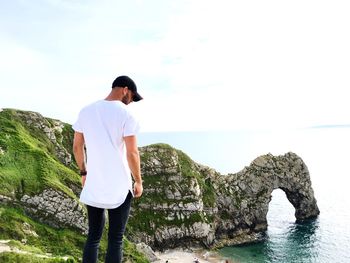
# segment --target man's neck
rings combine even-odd
[[[123,96],[122,95],[121,93],[115,90],[112,90],[109,95],[104,99],[107,101],[121,101]]]

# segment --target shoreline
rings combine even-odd
[[[229,263],[233,263],[231,260],[220,255],[218,252],[201,249],[194,249],[196,248],[189,249],[184,249],[178,248],[166,250],[162,252],[156,250],[155,255],[157,256],[158,260],[152,262],[155,263],[193,263],[197,259],[199,263],[223,263],[227,262]]]

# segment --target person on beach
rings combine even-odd
[[[88,234],[83,253],[83,263],[97,263],[99,245],[104,227],[105,221],[105,209],[108,210],[109,229],[108,236],[108,244],[105,263],[117,263],[122,262],[122,240],[129,214],[132,197],[141,197],[143,189],[140,166],[140,159],[136,137],[139,130],[139,125],[137,121],[127,108],[128,103],[139,101],[143,99],[137,91],[136,85],[132,79],[127,76],[119,76],[112,82],[112,90],[104,100],[100,100],[86,106],[80,111],[78,118],[73,127],[75,131],[73,146],[74,157],[80,170],[83,188],[79,200],[86,205],[88,216]],[[134,179],[133,188],[131,174]]]

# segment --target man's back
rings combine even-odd
[[[132,183],[130,175],[130,171],[125,156],[124,142],[123,137],[133,135],[138,132],[138,124],[128,111],[123,103],[119,101],[114,101],[100,100],[83,108],[80,113],[78,120],[73,126],[76,131],[83,133],[87,150],[87,167],[88,175],[81,196],[81,201],[86,204],[102,208],[114,208],[120,205],[124,200],[129,190],[132,190]]]

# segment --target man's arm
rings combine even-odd
[[[81,172],[82,171],[86,171],[85,156],[85,152],[84,148],[85,142],[84,138],[83,133],[75,132],[74,136],[73,147],[73,151],[76,162]],[[82,176],[82,186],[84,186],[85,182],[86,176]]]
[[[140,158],[138,149],[136,136],[126,136],[128,137],[124,137],[124,139],[126,147],[127,161],[133,177],[135,181],[134,186],[134,195],[135,197],[139,197],[142,195],[143,189],[141,174],[140,163]]]

